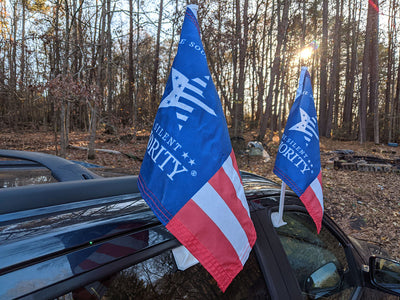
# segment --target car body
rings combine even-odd
[[[142,198],[137,187],[137,176],[125,176],[104,178],[80,166],[76,168],[63,159],[47,155],[8,151],[0,151],[0,155],[14,159],[22,156],[29,163],[15,163],[11,160],[3,161],[0,170],[26,169],[47,168],[52,175],[54,166],[61,174],[65,168],[69,176],[56,175],[57,179],[45,184],[0,188],[0,299],[53,299],[61,296],[66,299],[288,299],[391,299],[391,295],[400,295],[400,266],[397,262],[387,259],[385,251],[378,245],[350,238],[325,214],[320,234],[316,233],[315,225],[296,195],[287,190],[283,219],[287,224],[277,228],[273,226],[271,215],[277,212],[279,203],[280,185],[268,179],[246,172],[241,173],[251,216],[257,232],[257,241],[244,268],[224,293],[219,290],[215,282],[199,263],[183,266],[178,262],[182,260],[182,246],[157,219]]]

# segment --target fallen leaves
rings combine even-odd
[[[393,173],[365,172],[345,170],[334,170],[331,164],[322,164],[326,166],[322,170],[325,212],[335,220],[346,233],[357,238],[381,243],[395,259],[400,260],[400,174]],[[0,148],[9,149],[36,151],[55,154],[54,137],[52,132],[4,132],[0,133]],[[139,173],[141,162],[124,155],[101,152],[97,152],[94,160],[87,160],[87,151],[78,149],[67,149],[67,159],[78,160],[113,168],[121,168],[135,174]],[[101,149],[108,149],[122,152],[135,157],[143,158],[148,139],[142,136],[138,138],[122,139],[111,135],[99,134],[95,147]],[[338,149],[352,149],[359,155],[372,155],[384,158],[393,158],[400,157],[395,152],[400,152],[400,149],[394,148],[387,149],[387,146],[380,146],[380,151],[376,151],[376,146],[372,144],[360,145],[356,142],[345,142],[321,139],[321,149],[326,152]],[[270,178],[275,181],[280,182],[279,178],[272,173],[278,141],[276,138],[265,148],[271,156],[271,160],[265,163],[262,158],[249,157],[245,155],[237,155],[238,164],[240,169]],[[88,135],[84,133],[75,132],[70,134],[70,144],[76,146],[87,147]],[[253,133],[248,133],[245,137],[246,143],[252,140]],[[327,160],[330,155],[321,155],[322,160]]]

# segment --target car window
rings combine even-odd
[[[287,224],[276,229],[287,257],[298,281],[305,299],[348,299],[354,290],[348,264],[343,246],[337,238],[323,225],[319,234],[316,231],[314,222],[308,214],[301,212],[289,212],[284,213],[284,220]]]
[[[16,170],[4,172],[0,172],[0,188],[5,188],[21,186],[32,185],[43,184],[57,182],[57,180],[52,177],[51,172],[43,169],[39,171],[33,170]]]
[[[394,295],[391,295],[375,289],[369,288],[364,288],[361,297],[362,300],[378,300],[376,299],[383,300],[399,300],[399,297]]]
[[[29,185],[33,185],[57,182],[57,180],[51,175],[51,171],[32,162],[24,160],[19,160],[0,158],[0,188],[5,188],[21,186]]]
[[[253,250],[243,269],[234,280],[224,293],[221,292],[215,281],[203,267],[199,264],[193,266],[183,271],[178,270],[173,258],[172,251],[168,251],[122,271],[115,276],[109,285],[105,297],[108,299],[270,299],[264,279]]]

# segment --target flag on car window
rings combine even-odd
[[[320,158],[319,137],[316,111],[314,103],[311,81],[307,68],[303,67],[301,71],[300,79],[295,101],[290,111],[286,126],[279,147],[273,172],[279,177],[299,196],[315,223],[318,231],[320,231],[324,209],[323,204],[322,182]]]
[[[154,123],[138,179],[138,185],[143,197],[160,220],[175,237],[191,252],[216,280],[221,290],[225,291],[232,280],[243,267],[256,240],[256,234],[250,215],[234,153],[231,145],[223,110],[208,68],[206,57],[200,37],[199,25],[197,21],[197,5],[189,5],[186,11],[177,52]]]

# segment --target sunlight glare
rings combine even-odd
[[[319,46],[318,42],[315,40],[314,40],[299,52],[299,57],[304,60],[306,60],[310,58],[318,48]]]
[[[304,59],[308,59],[312,56],[313,52],[313,48],[310,46],[308,46],[301,50],[300,55],[301,58]]]

